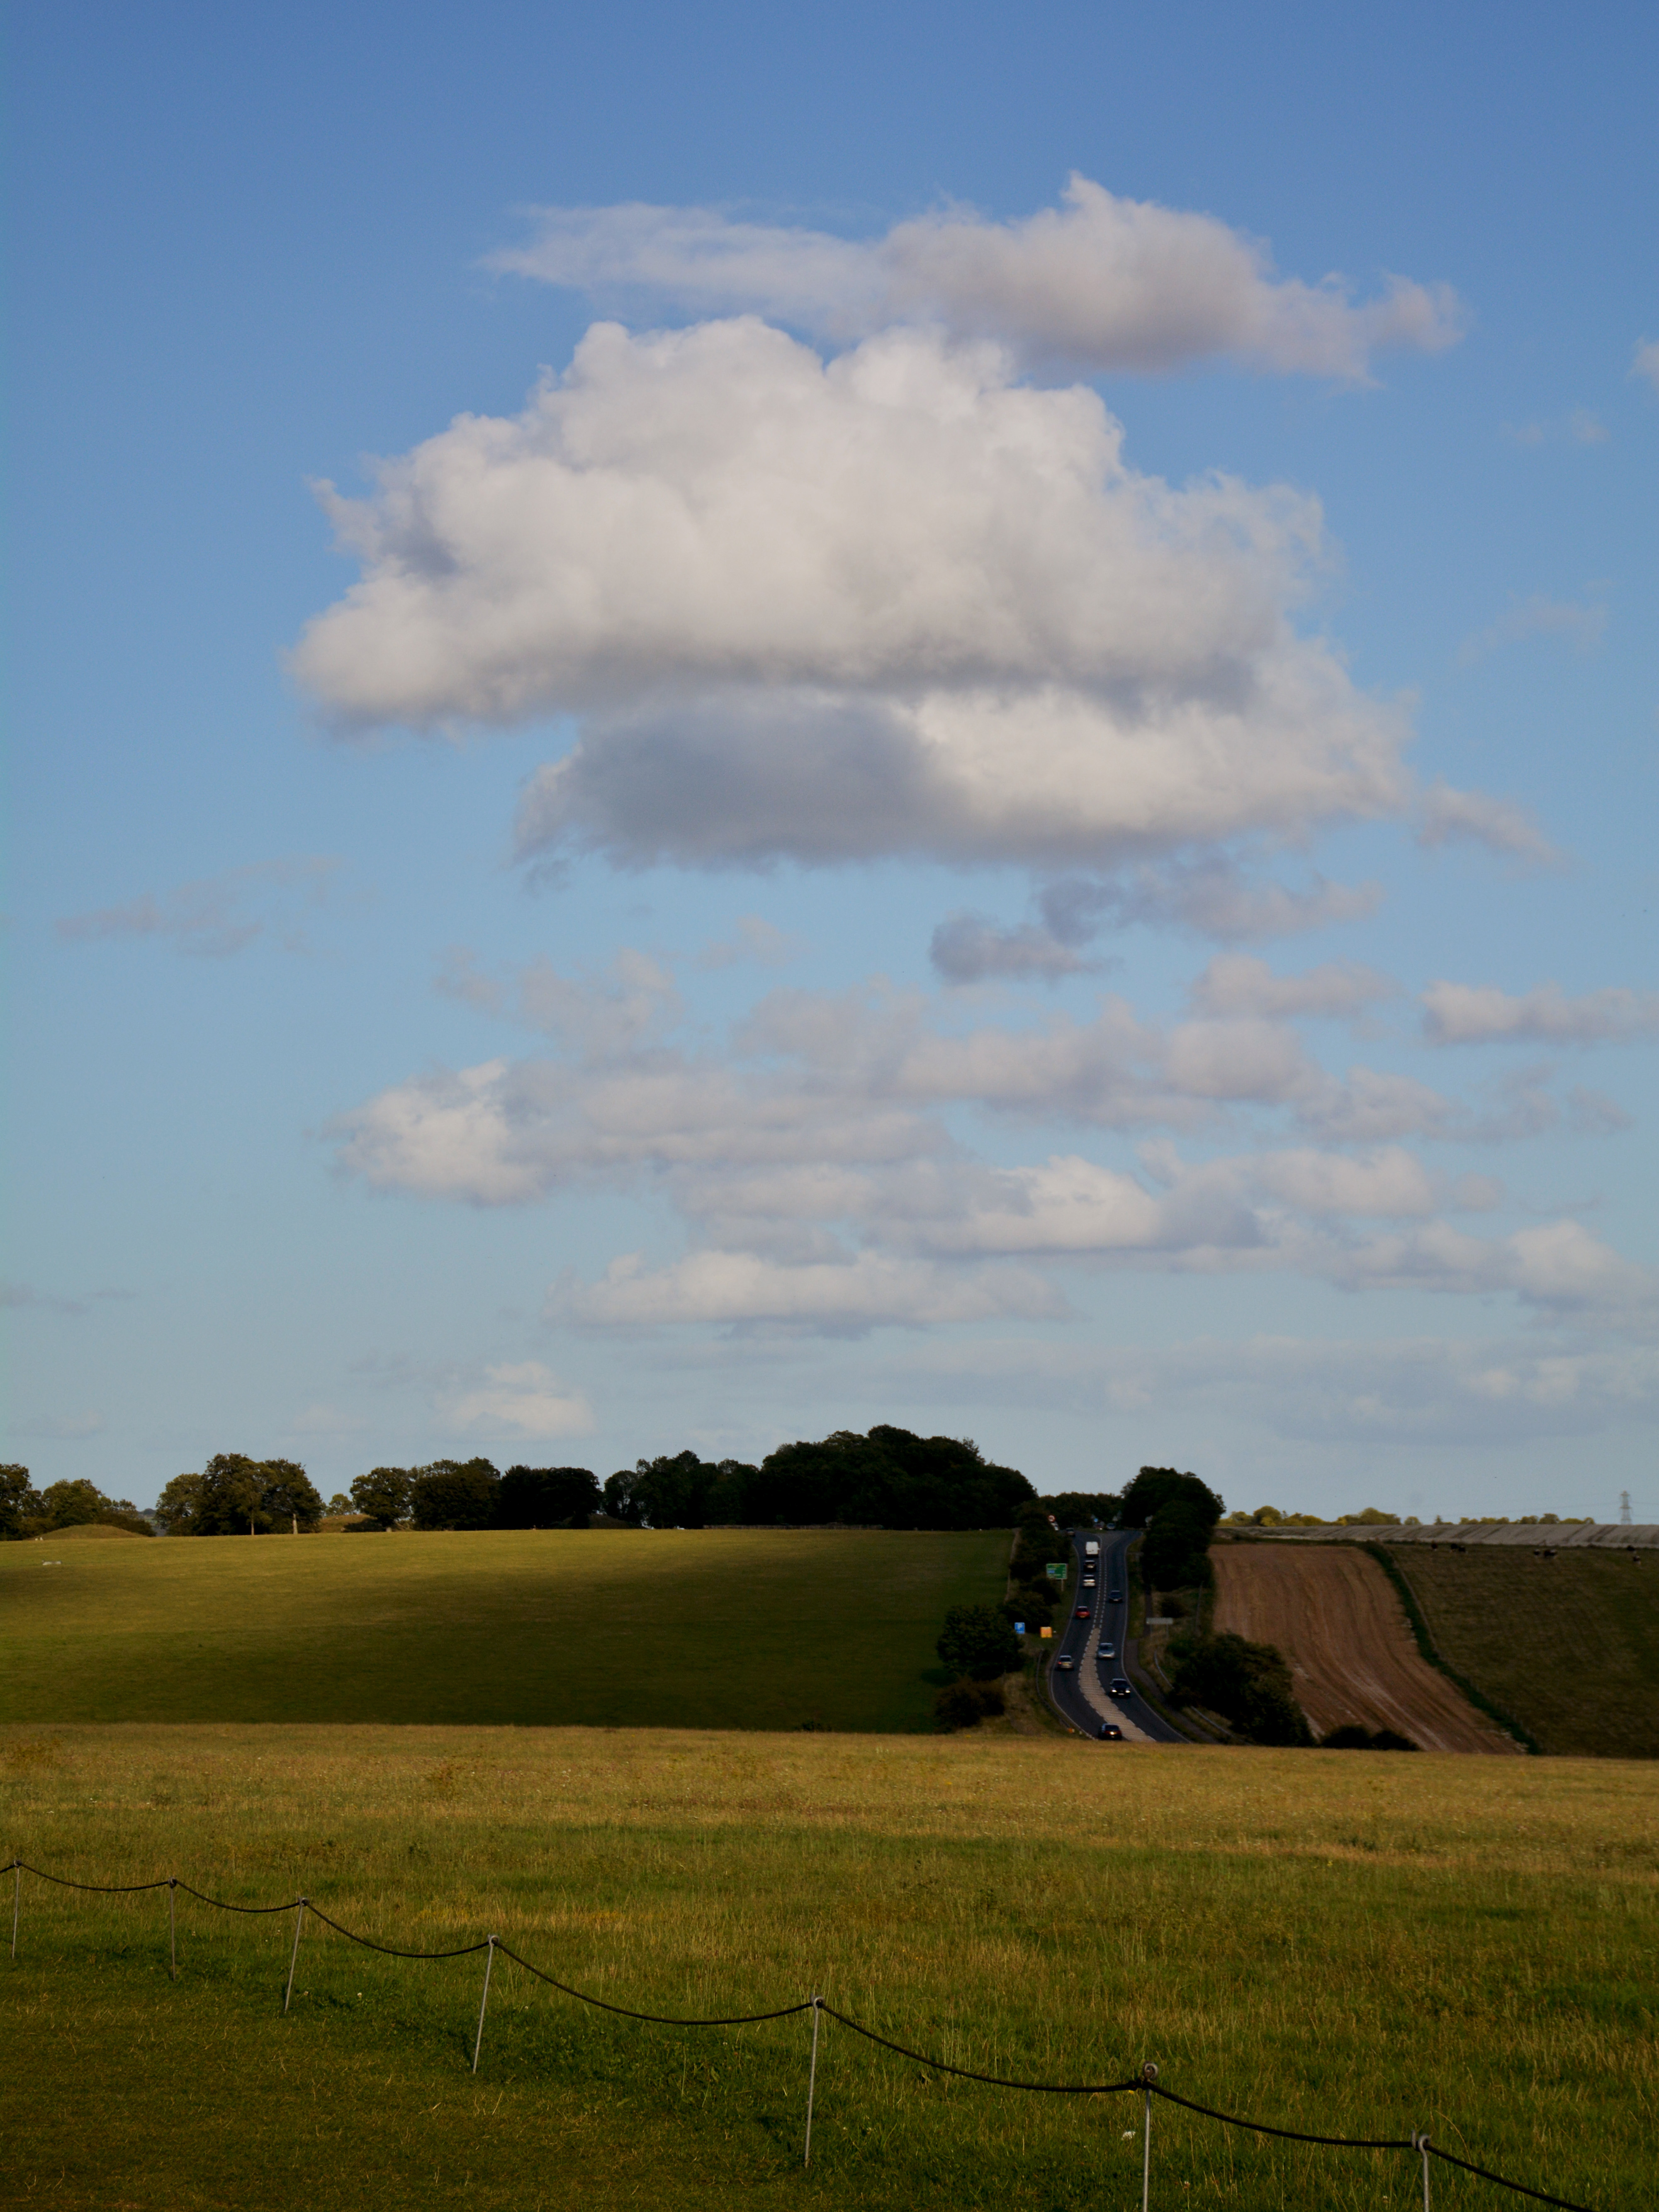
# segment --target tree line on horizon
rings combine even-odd
[[[1021,1505],[1037,1502],[1032,1486],[1020,1472],[988,1462],[970,1440],[918,1435],[884,1424],[864,1434],[842,1430],[820,1441],[781,1445],[757,1465],[729,1459],[707,1462],[692,1450],[640,1460],[603,1481],[589,1468],[514,1467],[501,1475],[486,1458],[411,1468],[377,1468],[350,1486],[351,1505],[365,1520],[383,1529],[407,1523],[417,1529],[585,1527],[598,1522],[636,1528],[838,1524],[947,1530],[1010,1525]]]

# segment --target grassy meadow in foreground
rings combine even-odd
[[[934,1642],[949,1605],[1002,1597],[1010,1539],[1006,1530],[966,1534],[714,1529],[240,1537],[0,1544],[0,1722],[177,1721],[629,1725],[901,1731],[928,1729],[939,1674]]]
[[[900,2039],[968,2064],[1054,2079],[1119,2079],[1152,2056],[1180,2093],[1295,2127],[1395,2136],[1426,2125],[1446,2147],[1606,2212],[1649,2191],[1659,2101],[1653,1971],[1659,1890],[1659,1768],[1640,1763],[1107,1747],[1067,1737],[929,1738],[587,1730],[156,1728],[0,1729],[0,1855],[106,1882],[173,1872],[240,1903],[307,1893],[342,1921],[383,1941],[438,1948],[495,1932],[559,1977],[639,2008],[708,2014],[783,2004],[814,1990]],[[167,1982],[165,1898],[94,1899],[24,1881],[20,1963],[0,1966],[4,2045],[29,2057],[0,2146],[4,2200],[54,2208],[488,2207],[945,2206],[1036,2212],[1139,2203],[1134,2100],[1027,2097],[933,2077],[825,2024],[811,2172],[799,2170],[808,2028],[802,2019],[703,2034],[641,2027],[585,2008],[498,1966],[477,2077],[468,2072],[482,1962],[421,1965],[376,1957],[307,1925],[289,2019],[279,2017],[292,1918],[246,1919],[180,1902],[182,1979]],[[1155,2119],[1154,2202],[1239,2208],[1415,2206],[1420,2185],[1409,2156],[1274,2145],[1160,2106]],[[1443,2169],[1435,2179],[1436,2209],[1509,2201]]]
[[[1629,1555],[1566,1550],[1547,1560],[1518,1547],[1473,1548],[1462,1553],[1413,1544],[1391,1547],[1391,1555],[1407,1577],[1440,1655],[1531,1733],[1547,1754],[1659,1758],[1659,1553]]]

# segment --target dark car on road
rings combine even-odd
[[[1117,1656],[1115,1647],[1112,1643],[1103,1641],[1098,1647],[1098,1656],[1103,1663],[1115,1660]]]
[[[1079,1620],[1087,1620],[1090,1617],[1090,1608],[1085,1605],[1080,1605],[1076,1608],[1075,1618]]]
[[[1097,1734],[1099,1738],[1106,1740],[1122,1740],[1122,1729],[1116,1724],[1107,1721],[1103,1721],[1098,1728]]]
[[[1113,1678],[1109,1686],[1110,1695],[1117,1698],[1127,1698],[1133,1695],[1133,1686],[1127,1679],[1120,1675]]]

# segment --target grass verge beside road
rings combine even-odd
[[[0,1543],[0,1721],[345,1722],[623,1725],[901,1731],[929,1729],[939,1674],[934,1644],[948,1606],[1001,1599],[1008,1534],[709,1529],[178,1539],[91,1544]]]
[[[884,1738],[590,1730],[156,1728],[0,1729],[0,1850],[91,1881],[177,1872],[237,1902],[306,1893],[340,1920],[383,1941],[441,1948],[494,1932],[560,1978],[644,2010],[756,2010],[817,1990],[887,2033],[963,2063],[1052,2079],[1123,2078],[1150,2056],[1178,2092],[1296,2128],[1395,2136],[1425,2126],[1449,2148],[1608,2212],[1648,2191],[1659,2082],[1651,1972],[1659,1881],[1659,1768],[1635,1762],[1358,1759],[1337,1753],[1218,1751],[1181,1757],[1050,1737]],[[13,2080],[0,2170],[10,2201],[82,2209],[550,2207],[945,2204],[1050,2212],[1139,2201],[1133,2101],[1039,2099],[943,2081],[824,2026],[811,2172],[799,2168],[808,2031],[803,2021],[696,2035],[608,2020],[497,1966],[478,2077],[468,2072],[482,1962],[419,1966],[354,1950],[313,1927],[301,1947],[292,2017],[279,2017],[292,1921],[248,1921],[181,1903],[182,1980],[167,1981],[165,1896],[98,1899],[25,1885],[19,1966],[0,1966],[0,2034],[28,2063]],[[1157,2199],[1265,2211],[1412,2203],[1412,2160],[1260,2142],[1161,2106],[1154,2126]],[[1504,2200],[1454,2175],[1435,2185],[1458,2206]]]

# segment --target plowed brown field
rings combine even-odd
[[[1427,1751],[1509,1753],[1519,1748],[1419,1655],[1401,1601],[1377,1564],[1352,1546],[1287,1547],[1221,1544],[1212,1551],[1217,1580],[1214,1628],[1278,1646],[1291,1665],[1296,1694],[1316,1735],[1346,1723],[1395,1729]]]

